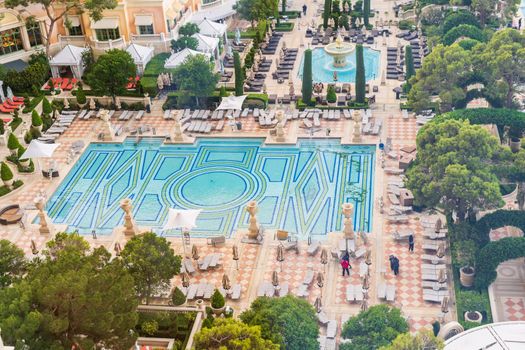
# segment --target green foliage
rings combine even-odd
[[[243,88],[244,82],[244,76],[241,65],[239,53],[235,51],[233,54],[234,62],[235,87],[235,96],[239,96],[243,95],[244,91],[244,86]]]
[[[350,318],[343,326],[341,334],[343,338],[351,339],[351,343],[340,344],[340,350],[374,350],[387,345],[395,339],[400,334],[408,332],[409,328],[399,309],[382,304],[370,307],[369,309]]]
[[[465,50],[469,51],[478,44],[481,43],[477,40],[468,38],[467,39],[463,39],[458,42],[459,46],[463,48]]]
[[[278,5],[277,1],[273,0],[259,0],[255,1],[251,0],[239,0],[234,6],[234,8],[240,17],[251,22],[253,29],[255,26],[255,22],[259,20],[267,19],[269,17],[273,16]]]
[[[425,330],[420,330],[414,337],[409,333],[403,333],[398,335],[390,345],[381,347],[379,350],[441,350],[444,349],[444,343],[442,339],[435,336],[431,331]]]
[[[437,336],[439,333],[440,329],[440,325],[439,321],[434,321],[432,324],[432,329],[434,336]]]
[[[452,111],[436,117],[436,121],[440,121],[444,119],[468,120],[472,124],[495,124],[500,128],[508,126],[517,133],[521,133],[525,131],[525,113],[516,110],[503,108],[475,108],[471,109],[464,109]]]
[[[225,300],[223,296],[219,291],[220,290],[216,289],[215,290],[211,298],[211,306],[216,309],[219,309],[225,306]]]
[[[49,75],[49,64],[36,61],[35,63],[30,65],[20,72],[13,70],[9,70],[6,74],[4,80],[4,86],[10,86],[14,92],[18,93],[27,92],[31,92],[34,85],[40,86],[44,84],[47,79]],[[6,4],[7,7],[7,1]]]
[[[415,70],[414,66],[412,50],[412,46],[408,44],[405,48],[405,62],[406,80],[408,85],[410,84],[409,81],[411,77],[415,75]]]
[[[171,41],[170,45],[172,50],[176,52],[181,51],[186,48],[188,48],[192,50],[196,50],[198,46],[198,39],[194,37],[183,36],[176,40],[171,40]]]
[[[286,0],[281,0],[281,5],[282,13],[285,13],[286,11]]]
[[[251,305],[250,309],[243,312],[240,316],[241,320],[247,324],[253,326],[257,325],[261,326],[262,337],[276,344],[280,344],[281,349],[292,350],[315,350],[319,349],[318,337],[319,329],[314,309],[307,301],[291,296],[274,299],[262,297],[255,300]]]
[[[0,240],[0,289],[10,286],[13,283],[17,281],[22,277],[26,270],[27,264],[24,252],[14,244],[7,240]]]
[[[29,144],[33,139],[37,139],[41,136],[41,132],[37,129],[33,127],[31,127],[29,131],[24,135],[24,140],[26,144]]]
[[[83,104],[87,103],[87,101],[85,93],[82,87],[79,87],[76,94],[77,103],[79,104]]]
[[[420,130],[417,137],[417,147],[418,151],[415,163],[407,170],[407,187],[411,189],[414,194],[416,204],[431,207],[439,205],[449,214],[455,212],[460,221],[465,219],[467,213],[475,208],[482,210],[499,206],[502,202],[497,179],[490,171],[488,166],[496,156],[500,148],[496,139],[483,128],[465,122],[446,120],[440,123],[429,123]]]
[[[312,53],[311,49],[307,49],[304,53],[304,59],[302,79],[302,97],[303,101],[311,101],[312,99],[312,60]]]
[[[333,85],[329,85],[327,89],[327,102],[330,103],[335,103],[337,100],[337,96],[335,91],[335,87]]]
[[[324,0],[323,22],[323,27],[324,29],[328,28],[328,25],[329,19],[331,15],[331,7],[332,1],[330,0]]]
[[[196,23],[188,22],[180,27],[178,33],[183,36],[188,36],[188,37],[200,32],[200,30],[197,24]]]
[[[136,66],[130,54],[125,51],[117,49],[112,49],[99,57],[88,76],[88,82],[95,93],[102,95],[106,95],[114,97],[126,91],[126,87],[128,83],[128,78],[136,76]],[[107,73],[111,71],[111,75]]]
[[[356,90],[356,102],[361,103],[365,102],[366,83],[365,72],[364,59],[363,46],[360,44],[356,44],[356,76],[355,80]]]
[[[154,320],[149,320],[151,321],[146,321],[141,324],[141,330],[146,334],[150,336],[151,336],[155,335],[158,331],[158,323]]]
[[[43,122],[42,123],[42,119],[36,110],[33,110],[32,113],[31,118],[32,122],[32,126],[37,127],[42,126]]]
[[[148,62],[148,63],[145,68],[144,72],[143,77],[152,77],[156,79],[160,73],[162,73],[166,71],[164,68],[165,61],[170,57],[170,53],[161,53],[156,55]]]
[[[224,85],[220,87],[219,92],[219,97],[226,97],[230,95],[228,91],[227,91],[225,86]]]
[[[9,150],[17,150],[20,146],[20,144],[15,134],[14,133],[10,133],[12,134],[9,134],[8,139],[7,146]]]
[[[349,18],[347,14],[344,14],[340,16],[338,21],[340,26],[344,27],[346,29],[344,30],[349,30],[350,28]]]
[[[474,240],[467,239],[454,242],[453,245],[454,263],[456,268],[466,267],[464,266],[474,267],[476,260],[476,255],[478,251],[478,246]]]
[[[5,132],[5,123],[2,118],[1,120],[0,118],[0,135],[3,135]]]
[[[364,0],[363,15],[364,24],[367,28],[370,24],[369,22],[370,12],[370,0]]]
[[[47,114],[48,115],[52,113],[53,111],[52,107],[48,99],[44,97],[42,101],[42,110],[43,114]]]
[[[87,242],[77,234],[58,233],[54,239],[48,243],[40,262],[33,264],[22,280],[11,287],[0,290],[0,326],[4,331],[2,335],[7,343],[14,344],[24,340],[29,349],[69,349],[74,345],[79,348],[88,349],[99,347],[118,349],[128,349],[134,344],[136,336],[128,331],[134,327],[138,318],[135,310],[137,306],[136,298],[133,292],[133,281],[118,259],[111,259],[111,254],[103,248],[97,248],[91,251]]]
[[[441,27],[442,32],[445,33],[449,32],[452,29],[460,25],[465,24],[473,26],[480,28],[481,27],[478,20],[476,18],[470,11],[459,11],[457,12],[452,12],[448,15],[446,17]]]
[[[171,299],[174,306],[178,306],[182,305],[186,302],[186,298],[183,292],[177,287],[176,286],[172,292]]]
[[[156,312],[139,312],[139,319],[135,327],[135,331],[141,336],[152,336],[162,338],[174,338],[184,344],[185,344],[193,326],[195,320],[196,314],[195,312],[187,312],[160,311]],[[144,326],[144,324],[157,324],[157,330],[151,334],[145,332],[144,328],[149,329],[150,332],[154,331],[151,326]]]
[[[173,70],[173,77],[178,85],[180,90],[184,91],[188,94],[186,95],[195,97],[197,105],[200,105],[199,98],[202,97],[207,97],[212,95],[219,80],[219,75],[214,72],[213,66],[205,56],[201,55],[195,55],[187,58],[185,62]]]
[[[525,237],[507,237],[488,244],[481,249],[476,260],[477,261],[476,266],[477,270],[475,278],[475,287],[480,290],[487,288],[496,279],[497,275],[496,269],[500,263],[508,260],[520,258],[525,256]]]
[[[398,24],[398,28],[401,30],[411,30],[415,25],[415,23],[411,20],[400,20]]]
[[[445,45],[450,45],[454,43],[457,39],[463,37],[467,37],[481,42],[485,41],[485,36],[482,30],[475,26],[467,24],[462,24],[456,27],[455,27],[450,30],[443,36],[442,40]]]
[[[169,285],[171,278],[180,272],[181,262],[180,256],[176,256],[168,241],[163,237],[158,237],[153,232],[149,232],[136,236],[130,239],[121,253],[121,259],[133,278],[135,283],[135,289],[140,298],[145,299],[148,304],[151,296],[162,290],[166,289]]]

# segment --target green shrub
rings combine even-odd
[[[466,266],[474,267],[476,262],[476,255],[478,251],[478,245],[472,240],[468,240],[457,241],[453,243],[453,253],[455,258],[454,261],[456,268],[460,268]]]
[[[149,94],[149,95],[153,97],[157,95],[158,91],[157,82],[157,78],[148,76],[143,76],[141,79],[144,92]]]
[[[398,24],[398,28],[401,30],[408,30],[412,29],[415,25],[415,23],[411,20],[400,20]]]
[[[20,145],[17,152],[18,159],[21,160],[20,158],[26,150],[26,148],[25,148],[21,145]]]
[[[42,113],[45,114],[49,115],[50,114],[53,112],[53,108],[52,108],[51,104],[48,99],[44,97],[42,101]]]
[[[179,306],[185,303],[186,302],[186,298],[183,292],[177,287],[176,286],[172,293],[171,297],[173,305],[175,306]]]
[[[142,331],[146,334],[152,336],[156,334],[158,330],[158,325],[157,321],[153,320],[149,320],[151,321],[146,321],[142,323],[141,328]]]
[[[17,150],[20,146],[20,144],[16,136],[14,133],[10,133],[12,134],[9,134],[7,146],[9,150]]]
[[[80,104],[85,104],[87,101],[85,93],[82,87],[79,87],[76,94],[77,103]]]
[[[24,137],[24,140],[26,144],[28,144],[34,139],[38,139],[41,135],[40,131],[37,129],[33,127],[31,127]]]
[[[481,42],[485,41],[485,36],[482,30],[472,25],[466,24],[462,24],[456,27],[455,27],[450,30],[443,36],[442,40],[445,45],[452,45],[458,38],[463,37],[467,37]]]
[[[36,110],[33,110],[32,113],[31,118],[32,122],[32,126],[37,127],[44,125],[42,119]]]
[[[475,16],[469,11],[460,11],[458,12],[453,12],[446,17],[443,23],[442,28],[442,33],[446,33],[452,29],[462,24],[466,24],[474,26],[480,28],[479,22]]]
[[[229,94],[227,91],[225,86],[224,85],[220,87],[219,91],[219,95],[222,99],[222,97],[226,97],[230,95]]]
[[[292,22],[283,22],[275,26],[275,31],[280,32],[288,32],[292,31],[294,27],[294,23]]]
[[[437,336],[440,330],[440,325],[439,321],[435,321],[432,323],[432,327],[434,336]]]
[[[165,72],[166,70],[164,67],[165,61],[170,57],[170,53],[161,53],[156,55],[155,55],[148,63],[145,68],[144,72],[143,77],[152,77],[156,80],[159,74]]]
[[[4,119],[0,119],[0,135],[3,135],[5,132],[5,124],[3,120]]]
[[[234,64],[234,68],[235,90],[235,96],[239,96],[243,95],[244,89],[244,76],[241,68],[241,64],[240,57],[238,52],[234,52],[233,54]]]
[[[21,163],[17,164],[17,169],[19,173],[33,173],[34,171],[35,170],[33,161],[32,160],[28,163],[30,164],[26,167],[24,167],[20,164]]]
[[[223,296],[218,289],[215,289],[215,290],[211,298],[211,304],[212,308],[219,309],[225,306],[225,300]]]
[[[30,65],[20,72],[13,70],[8,71],[4,79],[4,86],[10,86],[15,93],[19,93],[24,92],[33,93],[33,86],[39,86],[43,85],[46,81],[48,77],[49,71],[49,65],[41,62],[36,62]],[[36,90],[38,91],[38,87]]]
[[[467,38],[468,39],[464,39],[458,42],[459,46],[463,48],[465,50],[469,51],[475,46],[480,43],[478,40]]]
[[[8,165],[4,162],[1,162],[0,169],[0,178],[4,181],[8,181],[13,179],[13,174],[11,170]]]
[[[327,102],[330,103],[335,103],[337,100],[337,96],[335,91],[335,87],[333,85],[329,85],[327,91]]]

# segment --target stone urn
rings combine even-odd
[[[81,104],[77,102],[77,104],[79,108],[79,109],[83,109],[87,104],[87,102],[82,104]]]
[[[459,269],[460,274],[460,282],[462,286],[469,288],[473,286],[474,282],[475,271],[474,267],[470,266],[464,266]]]
[[[521,140],[520,138],[512,137],[510,140],[510,148],[513,153],[516,153],[520,151],[521,147]]]
[[[216,316],[220,316],[224,311],[226,307],[227,306],[224,306],[220,308],[215,308],[211,306],[212,311]]]
[[[466,313],[465,311],[464,317],[465,321],[472,322],[480,324],[482,323],[483,317],[481,313],[477,311],[467,311]]]
[[[25,168],[29,167],[30,163],[30,159],[21,159],[20,158],[19,163],[23,168]]]
[[[9,188],[12,188],[12,186],[14,182],[14,180],[12,179],[8,180],[2,180],[5,186]]]

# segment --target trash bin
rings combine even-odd
[[[147,113],[151,113],[151,107],[148,103],[148,105],[146,105],[146,111]]]
[[[237,130],[241,130],[242,128],[242,123],[241,122],[237,122],[236,124]]]

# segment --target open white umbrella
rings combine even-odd
[[[240,96],[231,96],[223,97],[221,102],[217,109],[218,110],[242,110],[242,107],[243,103],[247,96],[246,95],[242,95]]]
[[[27,159],[34,158],[38,159],[43,158],[51,158],[54,152],[61,144],[56,143],[50,144],[41,142],[37,140],[32,140],[25,152],[21,155],[20,159]],[[39,159],[38,161],[39,168],[41,168]]]
[[[163,231],[168,230],[176,229],[180,229],[181,231],[181,236],[183,240],[183,249],[185,254],[184,235],[183,237],[182,232],[184,229],[188,230],[196,227],[196,220],[202,209],[193,209],[185,210],[170,208],[168,214],[168,219],[163,228]]]

